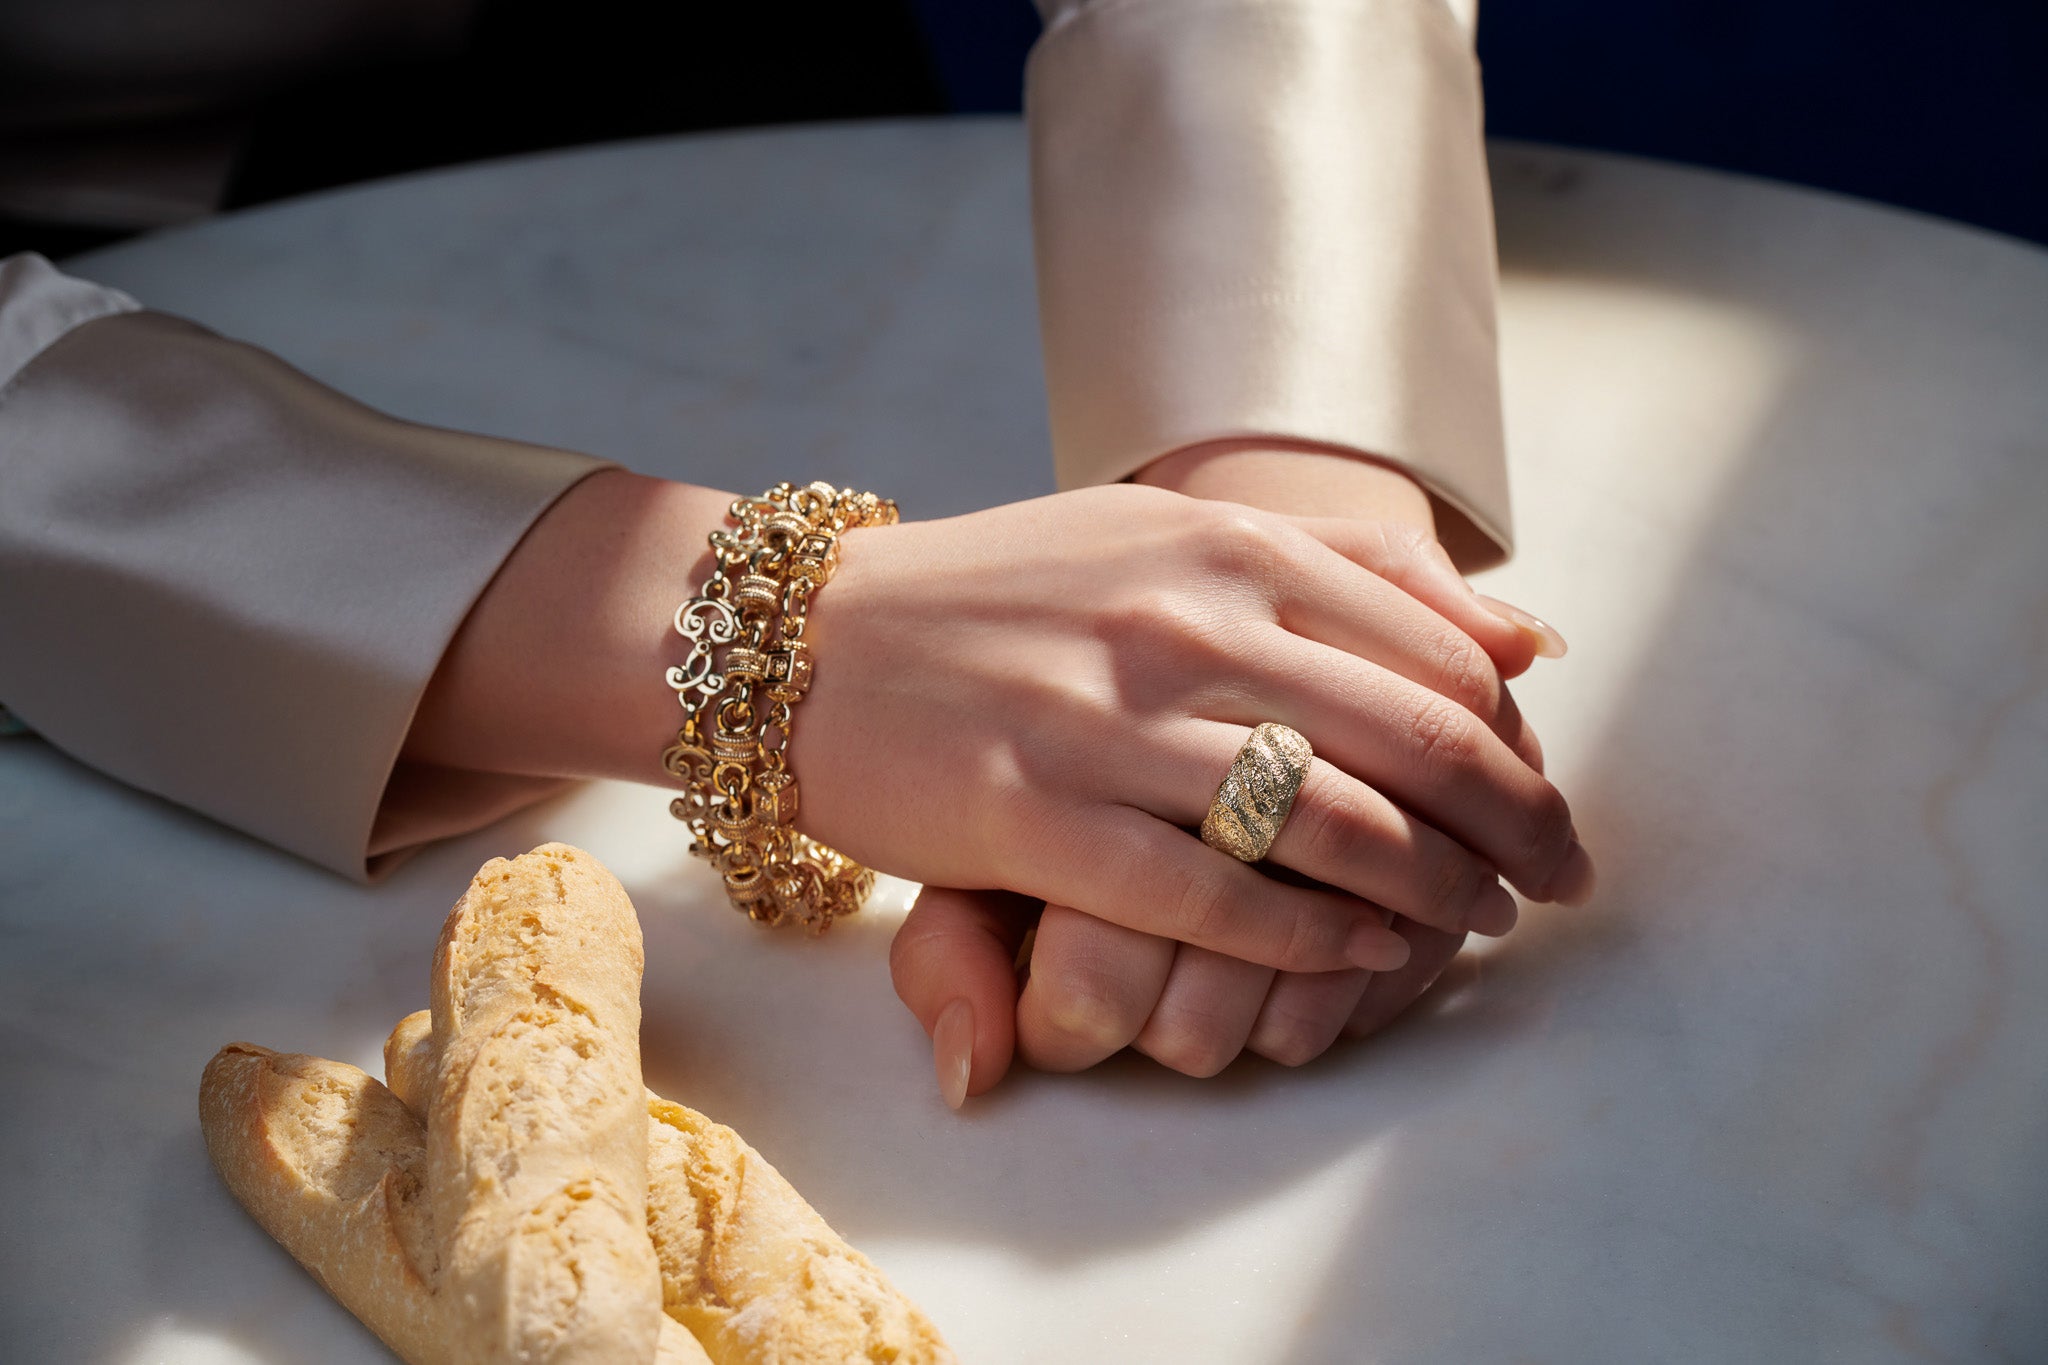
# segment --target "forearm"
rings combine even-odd
[[[438,665],[408,735],[404,754],[410,760],[484,772],[665,782],[657,757],[673,738],[681,715],[661,675],[680,655],[670,621],[677,606],[711,571],[706,535],[722,523],[732,494],[611,469],[582,479],[533,525],[479,599]],[[1286,514],[1351,516],[1433,528],[1428,498],[1414,481],[1392,466],[1278,441],[1211,443],[1165,456],[1138,472],[1137,481],[1208,499],[1246,502]]]
[[[477,771],[659,782],[667,780],[658,758],[681,722],[674,695],[662,682],[664,670],[680,657],[670,623],[676,605],[702,584],[711,567],[706,535],[722,522],[732,494],[611,469],[593,474],[568,491],[528,532],[475,605],[441,661],[418,710],[404,750],[408,759]]]

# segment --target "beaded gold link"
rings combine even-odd
[[[706,858],[720,875],[733,906],[762,923],[801,922],[815,935],[862,905],[875,881],[871,871],[795,830],[799,787],[787,761],[796,705],[808,691],[815,665],[804,637],[812,594],[833,576],[839,561],[839,537],[848,529],[893,524],[899,516],[894,501],[816,481],[800,487],[784,481],[757,498],[737,497],[727,510],[731,525],[710,532],[714,568],[699,592],[676,608],[674,627],[692,646],[683,663],[666,671],[685,716],[676,739],[661,755],[662,768],[684,786],[669,811],[692,832],[691,853]]]

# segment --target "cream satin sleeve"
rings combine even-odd
[[[1439,0],[1038,0],[1047,23],[1025,77],[1041,321],[1056,468],[1062,487],[1118,480],[1166,452],[1214,439],[1277,436],[1383,457],[1404,467],[1447,509],[1468,519],[1501,559],[1512,547],[1495,338],[1497,272],[1470,7]]]
[[[562,785],[402,763],[398,759],[419,698],[467,611],[529,527],[570,485],[606,464],[585,455],[406,423],[359,405],[267,354],[59,272],[36,256],[0,261],[0,703],[50,742],[95,768],[358,879],[373,876],[420,842],[477,827]]]

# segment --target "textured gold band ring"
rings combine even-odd
[[[1250,864],[1265,858],[1290,812],[1298,792],[1308,773],[1313,748],[1303,736],[1286,726],[1271,722],[1258,725],[1239,751],[1220,786],[1200,829],[1204,843]]]

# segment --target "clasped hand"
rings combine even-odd
[[[1477,598],[1427,530],[1390,521],[1291,517],[1139,486],[1088,489],[944,520],[850,533],[842,570],[816,604],[809,632],[822,666],[790,757],[805,783],[805,830],[865,862],[928,884],[891,951],[897,990],[930,1033],[948,1102],[993,1086],[1016,1055],[1043,1069],[1085,1068],[1130,1045],[1187,1074],[1212,1075],[1245,1048],[1292,1065],[1388,1020],[1430,983],[1470,933],[1506,934],[1518,914],[1502,877],[1531,900],[1580,900],[1591,890],[1591,864],[1505,680],[1529,666],[1540,640]],[[1250,727],[1270,719],[1307,735],[1317,757],[1266,863],[1252,868],[1206,846],[1193,833]],[[1024,933],[1036,926],[1027,979],[1020,989],[1013,964]]]

